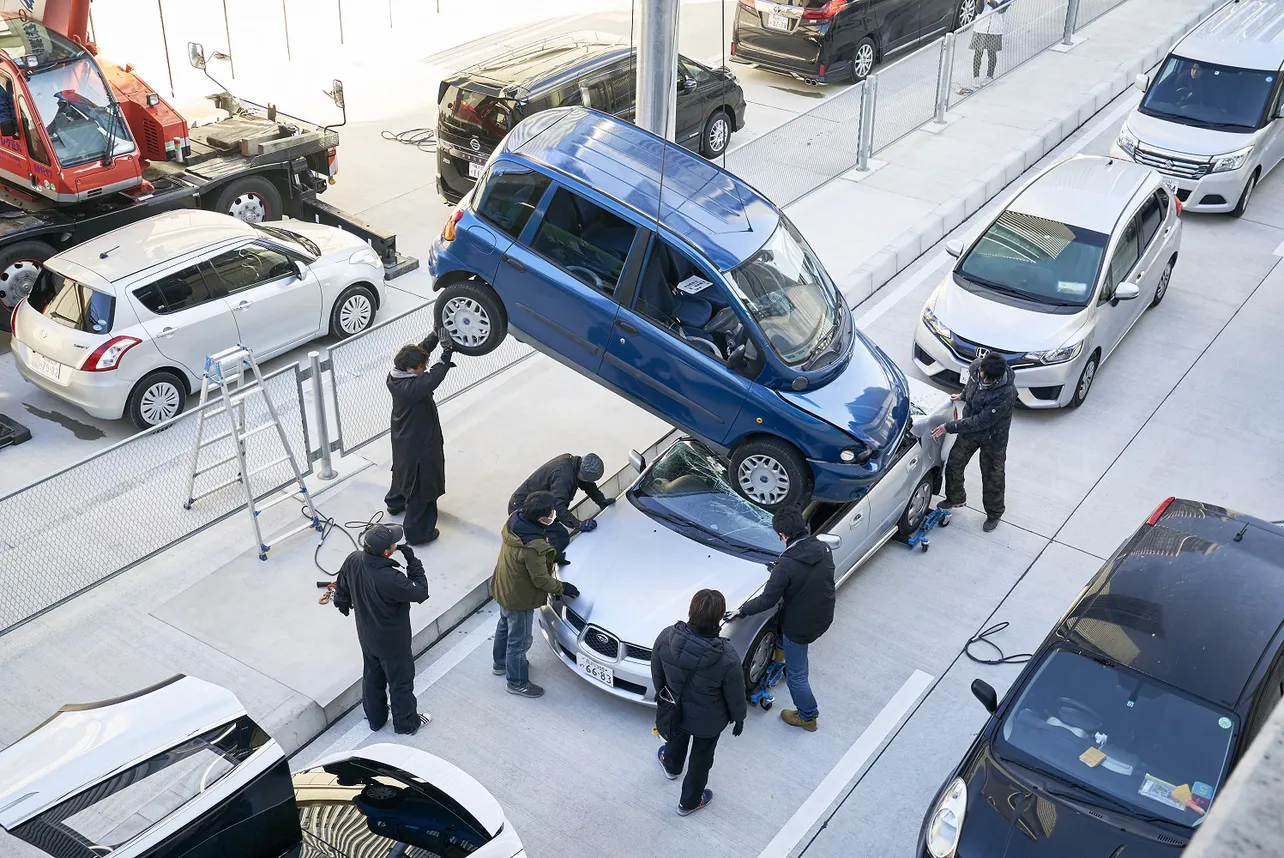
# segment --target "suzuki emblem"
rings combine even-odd
[[[975,357],[978,359],[983,359],[989,354],[990,350],[984,347],[977,347],[975,350]]]
[[[469,144],[471,149],[474,151],[480,151],[480,140],[476,137],[472,137]]]
[[[1175,165],[1173,161],[1169,160],[1162,161],[1162,169],[1168,170],[1172,170]]]

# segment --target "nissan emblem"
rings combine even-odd
[[[474,151],[480,151],[480,142],[478,138],[474,136],[470,140],[469,144],[471,149]]]

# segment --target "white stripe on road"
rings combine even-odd
[[[819,785],[760,854],[759,858],[787,858],[858,774],[864,769],[871,758],[907,717],[934,680],[933,676],[916,669],[911,676],[883,708]]]
[[[1274,250],[1273,255],[1284,257],[1284,242],[1283,242]]]

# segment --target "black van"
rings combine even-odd
[[[730,59],[796,77],[809,83],[864,80],[876,63],[973,22],[979,10],[981,0],[774,0],[739,0],[734,20]]]
[[[636,102],[636,68],[629,42],[595,33],[573,33],[523,46],[464,70],[442,81],[439,89],[437,135],[438,192],[448,203],[455,203],[472,188],[492,150],[514,125],[534,113],[555,107],[581,105],[632,120]],[[711,68],[684,57],[679,57],[675,134],[677,144],[712,158],[725,152],[731,133],[743,127],[746,102],[742,90],[731,71]]]

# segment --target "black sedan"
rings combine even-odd
[[[1268,522],[1199,502],[1169,498],[1107,561],[1035,654],[999,705],[994,689],[978,678],[971,689],[993,715],[927,810],[917,854],[931,858],[1046,856],[1177,856],[1201,822],[1233,766],[1281,698],[1284,675],[1284,530]]]

